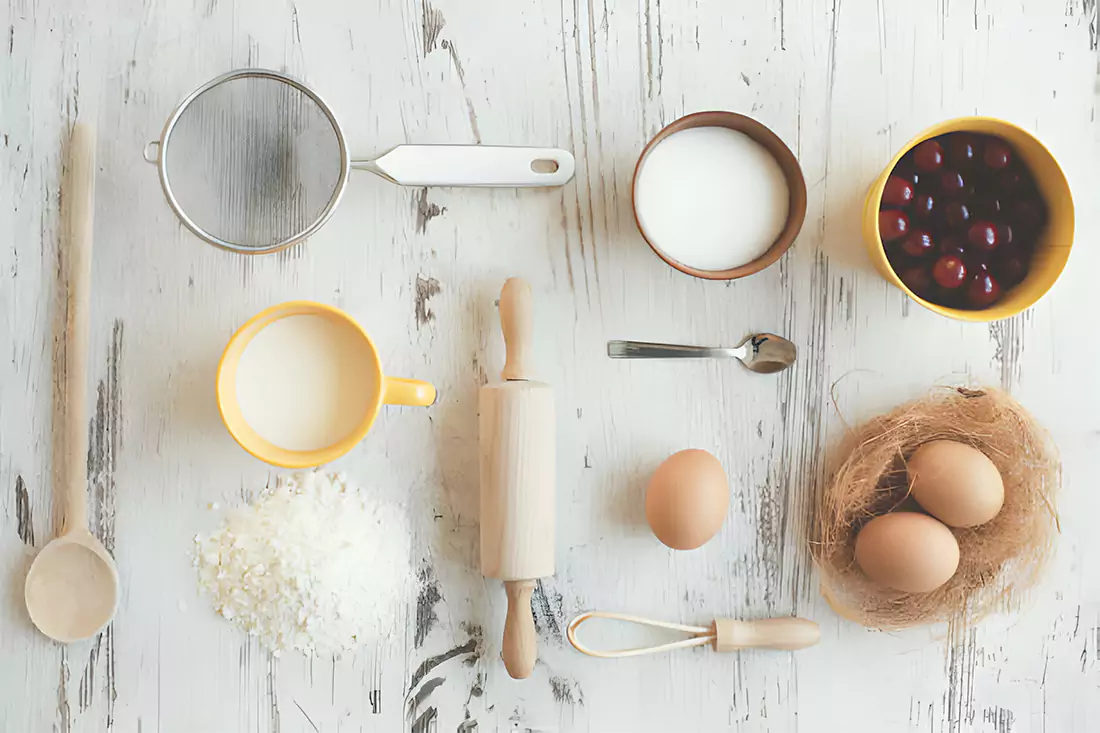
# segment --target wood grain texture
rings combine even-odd
[[[65,209],[62,214],[66,227],[65,258],[67,263],[65,356],[64,479],[65,512],[63,532],[84,532],[88,525],[88,503],[87,499],[89,438],[86,426],[88,418],[88,350],[94,244],[96,144],[95,127],[77,122],[68,143],[68,158],[63,186]]]
[[[636,1],[238,0],[12,0],[0,7],[0,543],[0,691],[0,731],[219,733],[391,731],[791,731],[1074,732],[1100,729],[1100,536],[1094,476],[1100,473],[1100,342],[1089,335],[1095,311],[1100,181],[1097,4],[1091,0],[904,2],[897,0]],[[431,409],[384,411],[364,444],[333,466],[409,512],[412,554],[435,590],[410,594],[394,635],[342,660],[275,657],[217,617],[195,591],[190,538],[220,521],[208,505],[234,506],[265,483],[272,471],[243,453],[220,426],[212,389],[217,358],[234,329],[265,306],[296,298],[322,300],[351,312],[373,336],[388,370],[433,381],[441,397]],[[873,633],[838,620],[821,601],[802,536],[807,509],[844,427],[943,382],[1004,384],[1052,430],[1065,462],[1058,556],[1023,608],[973,629]],[[334,217],[310,242],[272,257],[240,258],[201,244],[178,225],[141,153],[183,95],[217,74],[245,65],[281,69],[308,81],[333,105],[355,155],[374,156],[402,142],[560,146],[576,155],[577,178],[555,190],[403,189],[369,175],[355,174]],[[936,120],[976,112],[1010,119],[1038,135],[1060,159],[1079,203],[1077,245],[1062,280],[1035,309],[997,325],[959,324],[927,313],[873,273],[858,237],[861,194],[899,145]],[[731,109],[764,121],[796,152],[808,183],[807,223],[787,256],[766,271],[732,284],[699,282],[670,270],[639,239],[630,213],[630,175],[645,140],[678,115],[704,109]],[[57,529],[53,495],[65,286],[59,258],[62,146],[77,115],[93,114],[99,131],[90,369],[97,403],[90,419],[91,524],[118,561],[124,593],[115,623],[96,640],[62,649],[34,632],[17,594],[31,557]],[[558,402],[558,548],[556,576],[538,581],[532,599],[541,657],[529,680],[513,683],[499,661],[505,591],[479,574],[477,392],[503,362],[493,304],[506,277],[527,278],[537,301],[535,362]],[[796,653],[680,654],[618,662],[589,661],[561,642],[566,621],[594,606],[683,621],[799,615],[821,623],[821,644]],[[662,458],[688,446],[713,451],[730,474],[732,502],[723,532],[693,554],[668,552],[646,530],[641,502],[646,478]],[[774,378],[748,373],[735,364],[613,362],[604,356],[607,339],[729,344],[760,330],[784,335],[799,346],[799,362]]]
[[[535,580],[513,580],[504,583],[507,600],[507,612],[502,643],[502,660],[510,676],[514,679],[526,679],[532,674],[537,658],[537,639],[531,604],[531,598],[535,585]]]
[[[806,619],[788,617],[747,621],[731,619],[716,619],[714,623],[715,640],[714,649],[718,652],[731,652],[747,648],[758,648],[782,650],[794,650],[806,648],[817,644],[820,639],[819,625]]]
[[[500,377],[505,380],[528,380],[532,378],[536,369],[532,362],[533,320],[533,306],[530,284],[519,278],[510,278],[503,286],[499,303],[501,326],[506,352],[506,360]]]
[[[480,506],[481,568],[485,576],[505,580],[532,580],[553,575],[555,564],[556,454],[554,393],[548,385],[525,381],[511,381],[483,387],[478,405],[480,454]]]

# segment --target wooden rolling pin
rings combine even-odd
[[[518,278],[509,279],[502,289],[499,306],[507,356],[502,375],[504,383],[484,386],[479,394],[481,567],[485,576],[503,580],[509,602],[501,653],[508,672],[516,680],[530,676],[537,656],[531,597],[537,579],[555,574],[555,420],[553,394],[549,385],[531,381],[532,303],[530,285]]]

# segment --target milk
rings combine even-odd
[[[274,321],[257,333],[244,349],[238,364],[236,376],[237,400],[244,420],[263,438],[281,448],[298,451],[315,450],[331,446],[350,434],[371,410],[380,388],[372,364],[374,356],[365,338],[351,325],[315,315],[294,315]]]
[[[789,192],[782,170],[772,155],[761,145],[743,133],[723,127],[696,127],[675,132],[654,146],[644,160],[635,184],[635,206],[640,226],[649,241],[666,256],[684,265],[701,270],[725,270],[749,263],[769,249],[784,227],[788,216]]]

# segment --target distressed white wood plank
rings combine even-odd
[[[1100,728],[1100,539],[1096,534],[1100,346],[1091,338],[1098,221],[1097,10],[1093,0],[905,3],[894,0],[776,0],[764,3],[572,0],[464,3],[457,0],[147,1],[140,9],[118,0],[11,0],[0,28],[0,335],[0,583],[0,729],[16,731],[658,731],[1084,731]],[[192,535],[217,523],[207,504],[233,505],[272,473],[238,449],[219,424],[211,386],[219,353],[235,327],[264,306],[299,296],[334,303],[361,319],[379,345],[388,372],[434,380],[441,400],[429,410],[386,410],[364,445],[336,464],[363,486],[408,508],[421,591],[404,603],[399,634],[342,660],[273,658],[211,612],[196,590],[188,553]],[[801,537],[807,505],[844,423],[864,418],[939,383],[960,379],[1004,385],[1036,413],[1060,443],[1065,471],[1060,549],[1044,582],[1018,611],[955,638],[929,629],[893,634],[869,632],[837,619],[821,600]],[[353,151],[368,157],[404,141],[563,145],[578,157],[575,183],[549,191],[405,190],[357,173],[332,221],[307,245],[277,256],[243,260],[197,243],[174,219],[140,151],[182,96],[217,73],[246,64],[284,69],[316,86],[340,116]],[[872,271],[859,241],[858,214],[864,189],[896,148],[932,121],[975,112],[1008,118],[1041,135],[1065,167],[1078,201],[1078,246],[1052,295],[1026,314],[994,326],[951,323],[912,305]],[[92,422],[93,518],[114,546],[125,590],[116,624],[96,642],[62,649],[33,632],[19,599],[25,567],[52,533],[53,366],[60,321],[57,261],[61,142],[78,109],[96,116],[100,133],[91,378],[99,396]],[[740,283],[703,283],[677,274],[651,254],[635,231],[628,197],[635,156],[651,134],[681,114],[710,107],[754,114],[784,138],[802,162],[809,190],[808,219],[797,244],[779,265]],[[543,582],[538,604],[542,659],[531,681],[511,681],[498,661],[504,590],[477,570],[476,393],[503,363],[493,299],[511,274],[531,280],[536,295],[541,377],[556,387],[560,419],[558,574]],[[823,623],[822,645],[793,655],[692,653],[614,662],[582,658],[562,642],[561,626],[575,611],[613,608],[688,621],[797,612]],[[642,511],[644,480],[663,456],[686,446],[707,447],[727,465],[735,494],[723,532],[699,552],[670,555],[649,534]],[[781,332],[800,344],[801,361],[777,378],[760,378],[730,364],[611,363],[603,354],[609,337],[733,343],[754,329]]]

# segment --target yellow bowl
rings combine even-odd
[[[1045,295],[1058,279],[1068,260],[1074,236],[1074,208],[1070,188],[1063,172],[1050,151],[1033,135],[1017,126],[999,119],[975,116],[958,118],[939,123],[923,131],[899,150],[870,188],[864,207],[862,230],[872,261],[886,280],[900,289],[919,304],[936,313],[963,321],[985,322],[1008,318],[1029,308]],[[878,213],[885,184],[891,172],[905,154],[924,140],[948,133],[965,131],[999,136],[1010,143],[1032,174],[1048,209],[1048,221],[1035,250],[1028,274],[1022,282],[1008,291],[1000,301],[983,310],[965,310],[942,306],[923,299],[907,287],[893,270],[887,258],[878,229]]]

